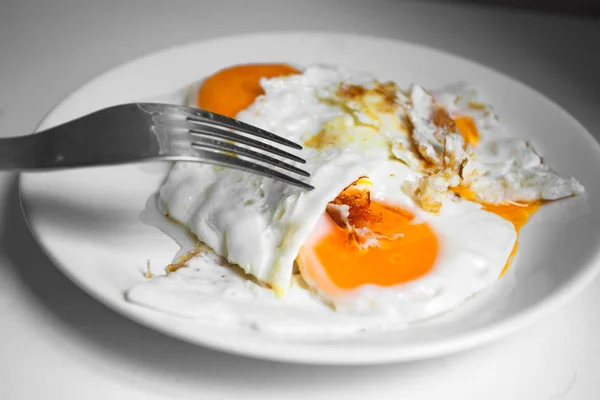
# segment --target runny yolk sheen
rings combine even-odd
[[[433,268],[438,253],[438,242],[435,234],[427,223],[414,223],[414,215],[408,211],[369,199],[369,192],[352,195],[347,194],[350,186],[332,203],[349,205],[349,226],[339,221],[334,215],[327,213],[323,215],[318,228],[316,243],[308,243],[302,250],[298,259],[304,277],[314,282],[321,290],[330,295],[369,284],[384,286],[391,286],[414,280],[425,274]],[[362,241],[361,228],[377,236],[377,245],[366,247]]]
[[[472,117],[466,116],[462,116],[453,119],[457,129],[467,144],[471,144],[472,146],[476,146],[479,141],[479,136],[475,122]]]
[[[243,65],[236,65],[219,71],[206,79],[200,88],[197,95],[197,104],[199,108],[233,118],[237,113],[251,105],[258,96],[264,94],[264,92],[260,85],[260,79],[297,74],[301,72],[290,66],[285,64],[247,64]]]
[[[458,133],[463,137],[465,144],[469,144],[476,147],[479,141],[479,133],[475,122],[473,118],[469,116],[458,116],[452,117],[445,108],[438,106],[433,112],[431,118],[433,123],[437,126],[445,129],[449,131]]]
[[[382,218],[381,222],[367,225],[366,227],[389,238],[378,239],[380,245],[364,249],[348,245],[348,231],[340,227],[331,220],[330,231],[312,250],[326,272],[332,284],[341,289],[353,289],[366,284],[373,284],[381,286],[390,286],[414,280],[428,272],[433,266],[437,255],[438,245],[436,236],[427,224],[411,224],[414,216],[405,210],[397,208],[392,208],[380,203],[372,202],[371,209],[374,213],[381,214]],[[311,275],[311,264],[305,266],[305,273]]]

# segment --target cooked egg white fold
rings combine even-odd
[[[309,192],[275,181],[239,171],[191,163],[179,163],[174,166],[166,182],[160,190],[160,201],[164,211],[176,220],[189,227],[197,237],[230,262],[239,266],[262,282],[272,285],[275,290],[282,291],[289,286],[295,259],[302,245],[330,201],[358,177],[377,167],[359,163],[360,158],[352,155],[344,155],[321,165],[311,164],[311,183],[316,189]]]

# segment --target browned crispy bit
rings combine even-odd
[[[154,275],[151,270],[150,260],[148,258],[147,260],[146,267],[146,271],[144,274],[144,276],[148,279],[150,279],[154,277]]]
[[[413,198],[422,209],[428,212],[435,214],[439,213],[442,205],[437,193],[431,188],[427,182],[428,178],[423,178],[419,180],[417,185],[414,189]]]
[[[460,164],[458,174],[462,181],[463,178],[464,179],[463,173],[464,169],[466,166],[468,162],[468,158],[467,160],[466,158],[462,160]]]
[[[485,110],[486,108],[485,104],[475,101],[470,101],[467,103],[467,107],[476,110]]]
[[[165,269],[167,273],[171,273],[176,271],[179,269],[187,266],[187,262],[196,256],[200,254],[201,250],[200,242],[198,243],[195,248],[191,250],[182,256],[179,257],[176,262],[171,264],[167,265]]]
[[[347,205],[349,209],[348,223],[353,227],[359,229],[368,226],[368,225],[381,222],[382,218],[382,214],[374,213],[370,208],[371,201],[370,198],[370,192],[357,189],[355,186],[356,182],[354,182],[343,190],[331,203],[337,205]],[[340,220],[339,216],[333,215],[330,213],[331,216],[338,225],[345,227],[345,222]]]
[[[456,133],[456,125],[454,121],[449,114],[445,109],[441,107],[437,107],[432,116],[432,121],[437,127],[442,128],[450,132]]]
[[[355,99],[362,96],[366,93],[366,89],[363,86],[350,84],[342,84],[336,93],[337,96],[351,99]]]
[[[327,147],[334,146],[339,143],[343,139],[339,133],[334,133],[325,131],[321,131],[304,141],[304,146],[317,149],[323,149]]]
[[[351,230],[348,235],[347,241],[346,244],[348,246],[356,246],[360,247],[365,243],[366,239],[366,238],[358,234],[355,230]]]
[[[375,93],[382,95],[384,99],[384,103],[388,105],[395,105],[397,101],[397,95],[398,89],[395,83],[390,81],[385,83],[379,84],[373,89]]]

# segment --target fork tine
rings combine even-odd
[[[279,156],[304,164],[307,162],[300,157],[294,155],[280,149],[251,138],[231,132],[223,130],[222,128],[205,125],[201,127],[195,127],[190,129],[191,134],[196,137],[204,137],[204,136],[220,138],[221,139],[230,140],[234,142],[247,145],[273,154]]]
[[[240,132],[249,134],[263,138],[299,150],[303,147],[294,142],[264,130],[243,122],[217,114],[203,110],[198,109],[188,108],[193,115],[191,116],[187,116],[187,120],[191,122],[216,125],[226,128],[234,129]]]
[[[197,150],[198,156],[202,158],[202,162],[210,164],[233,168],[253,173],[280,181],[307,190],[313,190],[314,187],[297,179],[290,177],[284,174],[261,165],[236,157],[221,153],[216,152],[209,150]]]
[[[192,147],[196,149],[208,149],[224,151],[244,156],[254,160],[264,162],[298,174],[307,177],[311,176],[308,172],[286,163],[280,160],[271,157],[267,155],[256,152],[252,150],[219,140],[207,138],[197,138],[195,142],[192,142]]]

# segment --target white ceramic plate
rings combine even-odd
[[[590,282],[599,270],[600,186],[596,184],[600,170],[600,148],[588,132],[557,105],[526,86],[492,70],[449,54],[402,42],[343,34],[297,33],[271,33],[224,38],[187,45],[147,56],[105,73],[82,87],[58,105],[41,123],[40,130],[106,106],[133,101],[141,101],[174,91],[223,67],[238,63],[282,61],[302,65],[324,63],[373,72],[381,78],[395,80],[403,86],[416,82],[433,89],[465,81],[476,87],[516,135],[532,140],[549,164],[562,175],[576,177],[587,189],[587,195],[545,206],[522,231],[519,253],[508,274],[493,287],[453,312],[403,331],[332,340],[275,339],[252,332],[172,317],[125,302],[123,295],[126,290],[142,280],[147,258],[157,265],[168,265],[178,248],[171,238],[139,220],[146,202],[161,183],[168,168],[167,164],[148,164],[21,175],[21,191],[25,213],[33,232],[49,256],[61,270],[89,294],[126,316],[154,329],[196,344],[235,353],[275,360],[321,364],[370,364],[427,358],[462,350],[491,341],[519,328],[560,305]]]

